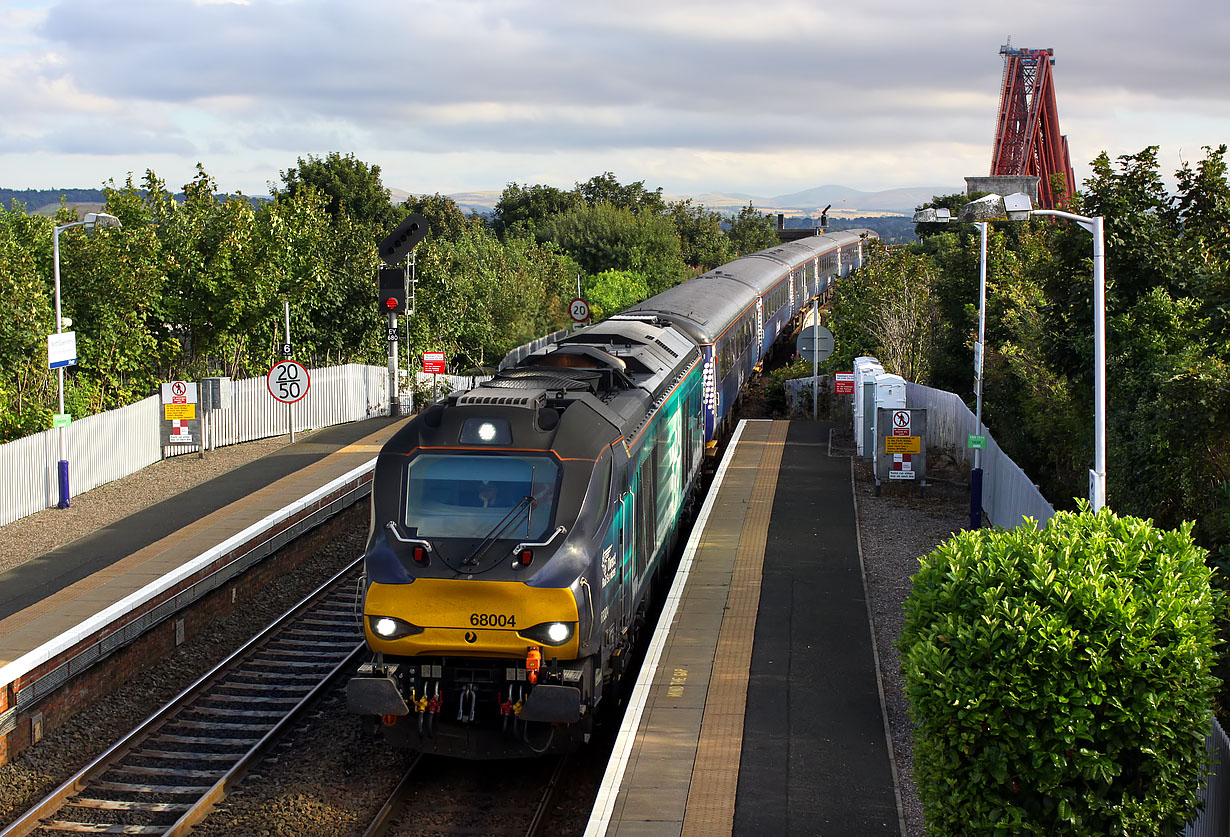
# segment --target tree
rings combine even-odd
[[[435,237],[450,240],[457,240],[468,226],[475,221],[466,217],[454,200],[446,196],[437,193],[433,195],[410,196],[402,205],[402,210],[406,212],[418,212],[428,220],[429,234]]]
[[[595,322],[620,312],[645,299],[650,295],[648,283],[642,274],[627,271],[607,270],[589,278],[584,285],[584,293],[590,307],[592,317]]]
[[[595,206],[577,207],[542,223],[536,232],[540,242],[552,242],[574,259],[587,273],[594,274],[611,269],[639,273],[646,277],[651,293],[657,293],[679,282],[687,272],[681,257],[680,240],[672,221],[668,216],[645,213],[636,214],[632,210],[603,203]]]
[[[298,165],[280,173],[285,188],[279,190],[270,183],[270,191],[278,201],[294,195],[305,186],[310,186],[317,192],[328,197],[328,211],[335,221],[344,215],[353,221],[370,229],[375,242],[389,233],[397,223],[398,215],[391,201],[390,192],[382,185],[379,165],[369,166],[348,153],[344,156],[337,152],[331,152],[322,159],[312,155],[298,159]]]
[[[578,206],[583,202],[575,191],[567,191],[544,185],[525,186],[512,182],[507,185],[494,208],[492,223],[495,232],[502,240],[517,231],[532,234],[541,223]]]
[[[877,356],[887,371],[900,375],[907,380],[922,383],[928,380],[938,320],[933,288],[936,278],[935,266],[928,260],[904,250],[889,251],[881,247],[867,247],[864,265],[844,282],[838,284],[832,305],[834,334],[840,348],[840,361],[847,369],[855,356],[862,354]]]
[[[702,272],[715,268],[733,259],[731,241],[722,230],[722,218],[719,213],[694,205],[690,199],[670,203],[667,210],[674,222],[681,241],[681,255],[685,264]]]
[[[643,212],[657,214],[667,211],[661,187],[651,191],[644,188],[644,180],[624,185],[619,182],[612,172],[608,171],[576,185],[576,192],[585,203],[592,207],[603,203],[638,214]]]
[[[742,256],[775,246],[780,243],[774,223],[770,216],[757,211],[751,202],[731,219],[731,226],[728,233],[735,256]]]

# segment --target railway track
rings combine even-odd
[[[349,672],[363,649],[358,584],[361,561],[353,562],[7,827],[0,837],[18,837],[29,834],[97,833],[161,835],[183,835],[200,822],[240,779],[328,688]]]
[[[529,761],[472,763],[443,760],[419,754],[408,766],[406,773],[364,832],[362,837],[406,837],[423,834],[457,837],[479,835],[517,837],[536,837],[548,820],[548,811],[561,778],[571,761],[568,756]]]

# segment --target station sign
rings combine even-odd
[[[75,332],[70,331],[47,335],[49,369],[53,369],[77,365],[77,358]]]
[[[446,370],[446,360],[444,352],[423,352],[422,361],[424,373],[433,374],[444,374]]]

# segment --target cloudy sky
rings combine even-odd
[[[817,0],[618,0],[0,0],[0,188],[90,188],[151,168],[175,188],[189,180],[199,161],[224,190],[259,195],[301,156],[340,151],[381,166],[385,186],[416,192],[498,190],[510,181],[568,186],[607,170],[675,194],[721,191],[770,196],[833,183],[871,191],[903,186],[962,185],[964,176],[987,174],[1003,64],[999,45],[1054,49],[1059,113],[1079,182],[1096,153],[1125,154],[1158,144],[1164,173],[1202,156],[1201,147],[1230,141],[1230,5],[1223,0],[1102,0],[821,2]]]

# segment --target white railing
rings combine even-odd
[[[161,450],[159,436],[160,396],[153,396],[126,407],[79,419],[64,429],[67,459],[70,464],[70,487],[73,497],[141,469],[168,455],[199,452],[198,445],[182,445]],[[388,376],[385,368],[352,364],[309,371],[312,383],[307,396],[290,408],[296,430],[306,430],[349,422],[388,413]],[[56,505],[59,498],[57,463],[60,459],[59,429],[53,429],[0,445],[0,526]],[[287,405],[275,401],[268,392],[264,377],[233,381],[230,403],[211,412],[213,444],[220,446],[288,433]]]
[[[309,370],[311,384],[307,396],[291,406],[272,399],[263,376],[233,381],[229,401],[208,413],[209,437],[215,448],[288,433],[291,420],[297,432],[389,414],[387,367],[349,364]],[[72,497],[133,473],[167,456],[199,453],[199,445],[178,445],[160,448],[159,425],[162,403],[157,395],[132,405],[77,420],[64,430]],[[60,459],[58,428],[0,445],[0,526],[57,505],[59,497],[57,463]],[[469,388],[486,379],[482,376],[434,375],[418,373],[419,390],[436,391],[441,398],[450,392]]]

